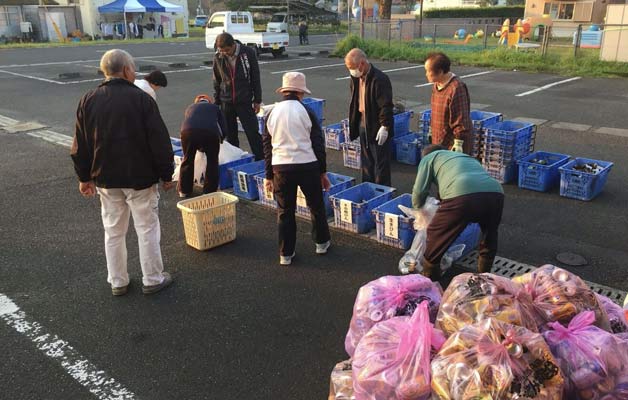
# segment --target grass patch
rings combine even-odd
[[[364,50],[370,57],[387,60],[417,62],[423,62],[429,53],[436,51],[441,51],[447,54],[454,64],[509,70],[515,69],[523,71],[551,73],[568,76],[619,77],[628,75],[628,63],[608,62],[599,60],[598,52],[582,51],[577,58],[573,58],[573,52],[557,53],[552,52],[544,57],[535,52],[521,52],[505,48],[484,49],[480,46],[470,45],[461,45],[449,46],[438,42],[436,48],[430,43],[416,41],[408,42],[391,42],[380,40],[363,40],[356,36],[349,36],[337,43],[334,55],[343,57],[351,48],[358,47]]]

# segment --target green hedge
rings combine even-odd
[[[524,14],[524,6],[506,6],[504,7],[474,8],[454,8],[440,9],[424,10],[424,18],[494,18],[498,17],[519,18],[523,18]]]

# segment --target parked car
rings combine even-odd
[[[281,12],[273,14],[273,15],[267,25],[266,32],[288,32],[289,25],[297,25],[302,20],[308,20],[307,15],[303,14]]]
[[[197,27],[205,27],[207,23],[208,19],[208,16],[204,15],[197,15],[195,18],[194,22],[194,26]]]
[[[206,28],[206,47],[210,49],[215,49],[215,41],[217,36],[224,32],[230,33],[235,39],[248,46],[256,49],[258,55],[264,53],[271,53],[275,57],[281,56],[289,44],[289,33],[255,32],[252,16],[250,12],[241,12],[227,11],[225,12],[215,12],[210,18]]]

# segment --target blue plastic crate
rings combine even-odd
[[[348,231],[359,233],[365,233],[371,230],[375,227],[375,220],[371,212],[376,207],[391,199],[396,189],[389,187],[372,183],[364,182],[329,197],[334,210],[335,226]]]
[[[236,160],[223,164],[219,165],[219,185],[220,189],[225,189],[230,188],[234,185],[229,172],[230,168],[241,165],[253,162],[255,156],[251,155],[246,155],[240,159]]]
[[[239,165],[229,168],[229,173],[232,178],[232,183],[235,195],[242,198],[250,200],[254,200],[258,199],[259,195],[254,176],[261,173],[264,173],[265,167],[265,160],[261,160],[255,162]]]
[[[303,98],[302,103],[305,107],[315,114],[322,126],[322,122],[324,118],[324,108],[325,100],[316,98],[306,97],[308,98]]]
[[[331,185],[330,189],[327,191],[323,191],[323,199],[326,211],[326,215],[329,217],[333,216],[333,208],[329,199],[330,196],[355,185],[355,178],[348,176],[328,172],[327,175]],[[297,196],[297,202],[296,213],[304,217],[309,218],[311,217],[309,208],[308,207],[304,196],[299,189]]]
[[[481,229],[478,223],[474,223],[469,224],[452,244],[451,247],[461,244],[465,244],[465,247],[461,257],[465,256],[476,249],[478,247],[481,237]]]
[[[422,139],[422,135],[411,132],[410,134],[399,137],[395,137],[394,140],[396,148],[397,161],[407,164],[414,165],[418,165],[421,159]]]
[[[170,137],[171,144],[173,149],[174,155],[178,156],[183,157],[183,153],[182,148],[181,139],[172,137]]]
[[[499,113],[488,112],[476,110],[471,110],[470,115],[473,126],[473,144],[470,156],[483,158],[484,156],[483,152],[484,148],[484,127],[503,120],[503,115]]]
[[[345,136],[342,123],[338,123],[329,125],[324,128],[325,142],[325,146],[332,149],[337,150],[341,150],[341,144],[345,142]]]
[[[397,248],[407,250],[411,245],[415,235],[413,224],[414,219],[405,215],[397,206],[401,205],[412,208],[412,195],[407,193],[378,206],[372,210],[376,224],[376,236],[378,242]]]
[[[259,200],[262,205],[272,208],[276,209],[278,207],[275,199],[274,198],[274,192],[266,192],[264,185],[265,174],[261,174],[253,175],[256,183],[259,196]]]
[[[512,162],[504,165],[500,163],[496,163],[490,164],[484,163],[483,165],[488,174],[499,182],[503,184],[508,183],[512,181],[517,178],[518,170],[518,165],[514,162]]]
[[[484,162],[497,162],[505,164],[519,160],[529,155],[534,151],[535,143],[533,139],[529,138],[517,142],[499,141],[494,141],[488,138],[483,145],[484,148],[482,154]]]
[[[561,177],[560,186],[560,195],[566,197],[572,198],[585,201],[590,201],[601,193],[607,180],[610,171],[613,165],[612,162],[581,158],[577,158],[559,167]],[[595,174],[582,171],[574,170],[573,167],[577,165],[581,165],[586,163],[594,163],[602,167],[601,171]]]
[[[406,134],[410,131],[410,121],[413,115],[413,111],[407,111],[394,115],[394,136],[402,136]]]
[[[496,122],[488,124],[484,127],[487,138],[502,139],[504,140],[515,141],[528,135],[533,136],[536,131],[536,126],[537,125],[525,122],[508,120],[504,121]]]
[[[355,141],[347,142],[341,144],[343,152],[343,160],[344,166],[350,168],[360,170],[361,168],[361,146],[358,140]]]
[[[519,166],[518,179],[518,186],[521,188],[543,192],[547,191],[558,185],[560,181],[560,173],[558,168],[569,161],[569,155],[539,151],[531,154],[518,161]]]

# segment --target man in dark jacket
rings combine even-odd
[[[105,250],[108,272],[108,279],[114,296],[126,294],[129,283],[127,268],[126,236],[130,214],[132,214],[138,238],[140,259],[143,276],[143,294],[153,294],[172,283],[172,277],[164,271],[160,247],[160,227],[158,215],[158,205],[159,195],[157,185],[161,179],[165,190],[172,188],[173,153],[168,132],[159,112],[156,102],[147,94],[133,84],[135,77],[135,65],[133,59],[126,51],[116,49],[105,52],[99,65],[106,78],[104,82],[83,96],[78,105],[74,139],[71,151],[74,167],[79,179],[79,192],[86,197],[94,197],[97,191],[100,196],[105,237]]]
[[[201,151],[205,153],[207,161],[203,186],[203,193],[212,193],[217,191],[219,184],[219,157],[220,145],[224,139],[223,135],[226,125],[220,108],[213,104],[213,100],[208,96],[203,94],[196,97],[193,104],[187,107],[180,131],[181,142],[184,156],[180,167],[179,188],[179,197],[187,197],[191,195],[193,190],[195,156],[197,151]]]
[[[365,53],[360,49],[354,48],[345,56],[345,64],[351,75],[351,99],[349,115],[350,139],[354,140],[359,137],[361,146],[362,181],[391,186],[390,160],[391,156],[390,143],[394,135],[392,88],[389,77],[369,63]]]
[[[257,160],[263,159],[262,143],[256,115],[259,111],[262,100],[262,95],[259,68],[255,50],[243,45],[237,41],[228,33],[221,33],[216,39],[216,46],[217,50],[213,62],[213,73],[215,96],[215,104],[221,106],[227,125],[227,141],[235,146],[239,146],[237,118],[239,118],[248,140],[252,152]]]

